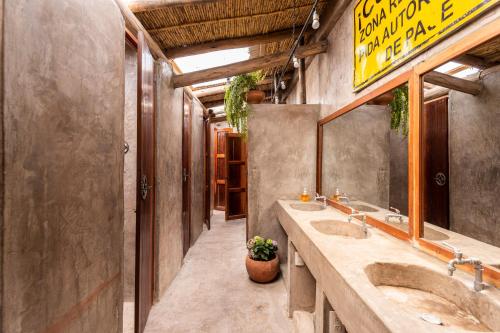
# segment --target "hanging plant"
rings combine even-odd
[[[245,97],[250,90],[255,90],[257,86],[258,82],[262,80],[263,76],[262,71],[255,72],[236,76],[231,82],[229,86],[226,88],[224,100],[224,108],[228,124],[232,127],[237,129],[237,130],[241,135],[246,138],[248,130],[247,125],[247,120],[249,112],[249,107]]]
[[[405,85],[397,88],[393,90],[394,98],[389,104],[391,108],[391,129],[395,130],[402,134],[403,136],[407,137],[409,132],[409,121],[408,92],[408,87],[405,83]]]

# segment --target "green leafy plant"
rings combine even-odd
[[[277,242],[271,239],[265,239],[259,236],[255,236],[247,241],[247,247],[249,251],[249,257],[254,260],[261,261],[268,261],[274,259],[276,256],[276,252],[278,249]]]
[[[391,129],[396,130],[404,136],[408,136],[409,128],[409,121],[408,92],[408,86],[404,85],[393,90],[394,97],[389,105],[391,108]]]
[[[224,108],[228,124],[234,128],[245,137],[246,137],[248,129],[247,126],[247,120],[249,112],[249,108],[246,99],[246,93],[251,90],[255,90],[257,86],[258,82],[262,80],[263,76],[261,71],[236,76],[231,82],[229,86],[226,90],[224,100],[225,108]]]

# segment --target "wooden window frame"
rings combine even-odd
[[[411,140],[409,154],[410,172],[409,176],[410,180],[410,191],[409,195],[414,218],[412,239],[419,249],[444,261],[448,261],[454,257],[453,251],[435,242],[422,238],[423,224],[423,208],[424,204],[423,189],[423,179],[422,175],[423,167],[423,143],[422,122],[423,100],[423,76],[427,73],[447,62],[488,41],[499,36],[500,19],[496,19],[483,27],[466,36],[444,50],[430,57],[424,61],[414,66],[411,80],[413,89],[409,91],[410,99],[410,138]],[[484,280],[493,285],[500,288],[500,270],[490,265],[484,265]],[[469,272],[473,272],[473,268],[469,265],[461,265],[457,268]]]
[[[407,233],[397,228],[372,218],[367,218],[367,223],[399,239],[410,242],[419,249],[443,261],[448,261],[454,257],[452,251],[437,243],[422,238],[423,222],[423,179],[422,175],[423,167],[422,115],[423,105],[423,75],[464,53],[500,35],[498,28],[500,24],[500,18],[495,20],[451,45],[444,50],[434,55],[367,94],[357,99],[333,113],[318,121],[317,126],[316,188],[318,193],[322,192],[323,131],[323,126],[333,120],[361,106],[374,98],[407,82],[409,87],[409,121],[408,154],[408,178],[409,228]],[[484,265],[484,272],[483,277],[486,282],[500,288],[500,270],[490,265]],[[345,213],[350,213],[350,208],[340,203],[328,200],[328,204]],[[472,273],[474,269],[469,265],[459,265],[459,269]]]
[[[413,69],[403,73],[367,94],[357,99],[333,113],[319,120],[317,124],[317,147],[316,170],[316,192],[322,194],[322,172],[323,150],[323,126],[337,118],[365,104],[371,100],[400,86],[407,82],[409,86],[409,91],[413,88],[412,84]],[[413,228],[413,220],[412,212],[414,211],[410,197],[409,199],[408,233],[394,226],[384,223],[384,222],[369,216],[366,217],[366,222],[371,225],[399,239],[410,242]],[[337,202],[327,199],[327,203],[337,209],[347,214],[351,213],[351,209],[347,206]],[[415,98],[415,95],[409,94],[410,101],[408,105],[412,105],[412,98]],[[411,138],[409,138],[408,149],[411,147]],[[411,171],[409,164],[409,176]],[[411,111],[410,113],[410,122],[411,120]],[[408,186],[410,187],[410,178]]]

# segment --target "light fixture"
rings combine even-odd
[[[320,27],[319,16],[319,15],[316,10],[315,8],[313,15],[312,28],[316,30]]]
[[[284,90],[286,89],[286,85],[284,81],[282,80],[280,83],[281,89]]]
[[[299,62],[298,58],[295,56],[293,58],[293,64],[294,68],[299,68],[300,65]]]

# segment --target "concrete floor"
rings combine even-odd
[[[150,333],[215,332],[220,333],[239,332],[237,333],[264,331],[276,333],[292,331],[292,322],[286,315],[286,290],[282,279],[266,285],[257,284],[249,280],[245,267],[244,260],[247,251],[245,245],[245,220],[225,222],[223,213],[216,211],[212,219],[212,230],[204,231],[196,243],[189,251],[185,259],[185,264],[160,302],[154,305],[149,317],[145,332]]]

